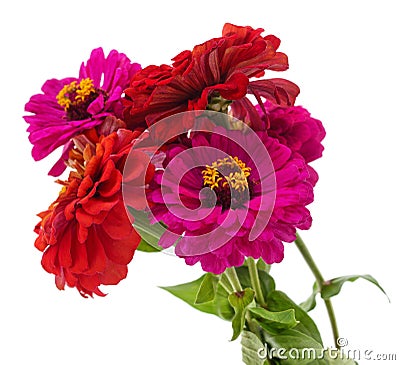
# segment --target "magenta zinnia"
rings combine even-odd
[[[325,137],[326,133],[321,121],[312,117],[308,110],[301,106],[291,106],[287,107],[277,106],[269,102],[265,102],[262,109],[259,105],[256,107],[262,121],[262,130],[266,130],[269,136],[275,138],[282,144],[290,148],[295,156],[303,158],[307,165],[313,185],[318,181],[318,173],[307,163],[309,163],[321,157],[324,148],[321,142]]]
[[[264,110],[267,111],[266,116],[259,106],[256,106],[264,123],[263,129],[268,131],[269,135],[279,140],[279,142],[290,148],[293,152],[301,155],[307,163],[315,160],[321,157],[324,149],[321,143],[324,138],[326,133],[321,121],[312,117],[307,109],[301,106],[281,107],[274,105],[268,101],[264,105]]]
[[[176,243],[175,252],[190,265],[200,262],[204,270],[217,274],[222,273],[226,268],[243,264],[245,257],[262,258],[268,263],[280,262],[283,258],[283,241],[290,242],[295,240],[296,228],[307,229],[311,226],[311,215],[306,207],[313,199],[313,189],[304,159],[295,157],[290,149],[269,136],[265,132],[247,133],[217,127],[212,133],[195,133],[191,140],[186,139],[179,143],[172,144],[167,147],[164,169],[157,170],[148,194],[153,220],[165,223],[169,229],[161,238],[159,244],[165,248]],[[256,238],[251,238],[252,227],[262,225]],[[268,155],[262,154],[264,147]]]
[[[93,50],[87,63],[81,65],[78,78],[70,77],[59,80],[54,78],[46,81],[42,87],[42,94],[33,95],[25,107],[26,111],[34,114],[23,117],[28,124],[29,140],[33,144],[32,155],[35,160],[43,159],[60,146],[64,146],[64,150],[60,159],[48,174],[55,176],[61,175],[65,168],[64,160],[68,158],[68,150],[72,148],[71,139],[87,130],[101,125],[105,118],[110,115],[118,118],[122,117],[121,93],[128,85],[131,78],[141,67],[136,63],[132,63],[125,54],[112,50],[106,58],[101,47]]]

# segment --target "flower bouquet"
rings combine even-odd
[[[117,284],[128,275],[128,266],[136,251],[173,253],[190,265],[200,265],[205,273],[195,281],[162,288],[197,309],[232,322],[232,341],[241,337],[243,363],[248,364],[354,364],[355,360],[341,353],[341,343],[330,298],[338,294],[345,282],[364,278],[382,289],[374,278],[368,275],[351,275],[325,280],[298,232],[311,228],[312,219],[307,206],[313,202],[313,191],[319,176],[310,164],[322,156],[325,131],[321,122],[295,103],[300,90],[296,84],[283,78],[264,78],[265,73],[285,71],[289,66],[286,54],[278,51],[280,40],[272,35],[263,35],[263,29],[225,24],[221,37],[211,39],[175,56],[171,65],[151,65],[144,68],[113,49],[106,57],[101,47],[93,50],[87,62],[82,64],[77,76],[45,81],[40,94],[34,95],[26,105],[29,140],[33,144],[32,157],[39,161],[61,147],[61,154],[49,174],[59,178],[60,194],[47,210],[39,213],[40,221],[35,228],[37,235],[34,247],[43,252],[42,267],[55,276],[56,288],[75,287],[83,297],[105,296],[103,286]],[[316,278],[308,299],[299,305],[276,287],[270,269],[284,258],[284,243],[295,243]],[[308,314],[317,304],[317,295],[321,297],[328,311],[336,348],[325,348],[316,325]]]

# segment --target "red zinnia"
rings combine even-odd
[[[175,57],[173,65],[149,66],[135,74],[132,79],[129,88],[125,90],[126,98],[124,102],[125,107],[124,116],[125,121],[129,127],[135,127],[144,123],[150,125],[163,118],[176,113],[191,110],[203,110],[208,108],[217,111],[224,111],[233,100],[237,101],[236,108],[251,108],[250,113],[257,114],[254,108],[245,96],[247,93],[254,94],[259,101],[263,97],[277,104],[292,105],[299,91],[296,85],[286,80],[280,79],[261,80],[250,82],[250,78],[263,76],[265,70],[283,71],[288,68],[287,56],[283,53],[276,51],[280,43],[279,39],[272,35],[261,37],[262,29],[254,29],[248,26],[242,27],[226,23],[222,32],[222,37],[212,39],[200,45],[195,46],[193,51],[184,51]],[[187,130],[192,126],[188,125]]]
[[[95,145],[87,144],[81,156],[75,162],[76,171],[71,172],[67,181],[59,183],[64,185],[57,200],[46,211],[39,214],[42,221],[36,226],[35,231],[38,235],[34,245],[43,252],[42,267],[56,276],[56,284],[59,289],[64,289],[65,283],[71,287],[76,287],[83,296],[96,294],[104,297],[98,286],[116,284],[127,276],[127,265],[131,260],[140,241],[140,236],[134,229],[127,215],[122,198],[122,174],[126,158],[133,144],[140,133],[121,129],[105,137],[100,137],[100,141]],[[150,179],[152,171],[145,176],[149,160],[147,155],[138,151],[136,160],[138,172],[141,168],[141,179],[136,176],[136,181]]]

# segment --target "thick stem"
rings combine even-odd
[[[240,292],[243,291],[241,284],[237,275],[236,271],[234,267],[230,267],[226,269],[225,273],[229,280],[233,288],[236,292]]]
[[[257,266],[255,261],[254,258],[250,257],[247,259],[247,263],[250,277],[252,288],[253,288],[255,292],[256,298],[261,307],[265,305],[265,301],[261,287]]]
[[[320,291],[325,284],[325,281],[322,275],[310,253],[304,242],[298,233],[295,242],[296,245],[306,262],[313,274],[315,278]],[[338,328],[334,311],[331,300],[329,299],[324,299],[325,304],[328,314],[330,322],[335,344],[336,348],[340,349],[339,341],[339,335]]]

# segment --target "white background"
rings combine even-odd
[[[115,48],[143,65],[166,63],[179,52],[220,34],[224,22],[261,27],[281,38],[281,49],[289,55],[290,71],[279,75],[296,82],[302,89],[298,102],[324,122],[327,131],[325,156],[314,165],[321,175],[312,207],[314,227],[303,235],[326,278],[349,274],[371,273],[382,283],[391,298],[392,304],[373,286],[365,282],[346,284],[340,296],[334,299],[341,335],[347,338],[350,347],[400,355],[398,343],[399,216],[399,76],[398,13],[395,1],[195,1],[136,2],[132,1],[35,1],[3,2],[0,11],[1,73],[0,82],[1,130],[1,225],[0,364],[8,364],[192,364],[241,364],[240,342],[229,342],[231,331],[229,322],[196,311],[157,287],[189,281],[201,275],[200,267],[186,267],[181,260],[161,254],[155,255],[137,254],[129,267],[129,277],[117,286],[105,288],[109,294],[106,298],[82,299],[74,288],[61,292],[56,289],[53,276],[44,272],[40,265],[41,254],[33,246],[35,235],[32,230],[37,221],[35,214],[45,209],[56,198],[59,188],[47,174],[56,156],[39,163],[33,163],[22,117],[24,105],[32,94],[38,93],[45,79],[77,75],[80,62],[87,59],[92,49],[101,45],[107,52]],[[293,244],[286,244],[285,261],[272,269],[279,287],[299,302],[308,297],[313,279]],[[327,346],[333,345],[323,304],[311,313],[320,327]],[[365,361],[359,364],[390,364],[396,361]]]

